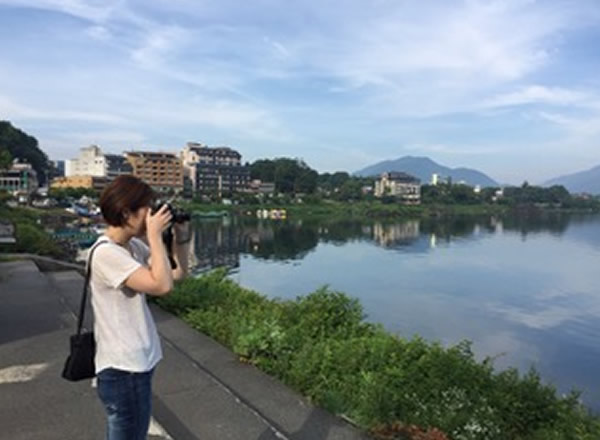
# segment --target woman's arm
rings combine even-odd
[[[151,268],[141,267],[132,273],[125,282],[125,285],[133,290],[151,295],[160,296],[165,295],[170,292],[173,286],[173,276],[164,244],[162,240],[162,233],[169,225],[172,216],[164,205],[157,213],[152,216],[149,210],[146,219],[148,244],[150,249],[150,256],[152,263]]]

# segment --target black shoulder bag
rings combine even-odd
[[[84,318],[88,287],[90,281],[92,257],[95,250],[98,246],[107,242],[104,241],[96,244],[90,251],[87,267],[79,313],[77,327],[77,333],[70,337],[70,353],[65,363],[62,373],[63,378],[70,381],[78,381],[95,377],[95,364],[94,360],[95,354],[95,341],[93,331],[87,331],[82,333],[82,329]]]

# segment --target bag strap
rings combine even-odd
[[[90,249],[88,258],[87,260],[86,275],[84,283],[77,325],[77,335],[80,336],[83,324],[85,312],[85,307],[87,300],[87,295],[89,283],[91,275],[91,269],[92,257],[94,252],[100,244],[108,243],[108,239],[97,243]]]

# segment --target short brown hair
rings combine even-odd
[[[150,186],[135,176],[129,175],[121,175],[116,178],[105,188],[100,197],[99,203],[102,214],[105,220],[109,225],[118,227],[126,225],[126,211],[132,213],[145,206],[150,206],[155,197],[154,192]]]

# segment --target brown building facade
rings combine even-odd
[[[135,151],[124,153],[131,166],[133,175],[141,179],[147,183],[156,191],[160,193],[178,193],[182,191],[184,186],[184,177],[182,161],[174,154],[162,152],[154,152]]]

